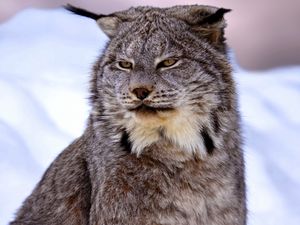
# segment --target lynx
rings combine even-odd
[[[105,50],[94,66],[90,86],[91,113],[84,133],[61,153],[49,167],[41,180],[19,210],[15,220],[10,224],[51,225],[88,225],[246,225],[246,215],[244,165],[236,93],[224,35],[225,22],[223,16],[231,10],[209,6],[194,5],[190,6],[176,6],[168,8],[138,7],[106,15],[100,15],[69,5],[66,8],[76,14],[94,19],[109,39]]]

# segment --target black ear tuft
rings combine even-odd
[[[86,17],[90,18],[96,21],[98,25],[102,30],[108,37],[112,37],[115,35],[120,23],[122,22],[118,17],[113,14],[108,15],[98,14],[94,13],[84,9],[73,6],[69,4],[67,4],[64,8],[69,11],[70,11],[75,14]]]
[[[66,4],[68,5],[64,6],[65,9],[72,12],[72,13],[82,16],[87,17],[92,19],[97,20],[103,16],[101,15],[99,15],[91,12],[84,9],[73,6],[70,4]]]
[[[232,11],[231,9],[227,9],[221,8],[219,9],[214,13],[206,17],[202,20],[200,22],[198,25],[207,25],[216,23],[221,21],[222,20],[225,13]]]

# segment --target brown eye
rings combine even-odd
[[[167,59],[160,62],[157,66],[158,70],[160,68],[162,68],[170,67],[176,64],[178,60],[170,58],[171,59]]]
[[[119,63],[118,61],[118,65],[120,68],[127,69],[132,69],[133,68],[133,64],[131,62],[125,61],[120,61]]]

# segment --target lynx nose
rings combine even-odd
[[[135,88],[132,92],[135,94],[138,99],[143,100],[148,97],[151,92],[152,91],[146,88]]]

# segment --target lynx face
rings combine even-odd
[[[225,12],[220,16],[217,9],[197,6],[181,6],[165,9],[161,9],[146,7],[134,8],[109,16],[109,21],[104,21],[105,18],[99,18],[98,23],[111,38],[111,40],[98,64],[95,68],[97,83],[94,92],[102,96],[100,101],[103,108],[101,114],[110,117],[112,122],[128,133],[133,146],[132,151],[140,154],[146,147],[163,140],[190,154],[196,152],[201,155],[205,155],[205,144],[200,132],[204,126],[211,130],[210,118],[214,111],[223,104],[222,100],[226,87],[224,79],[224,73],[231,73],[224,54],[223,31],[224,26],[222,17]],[[96,108],[96,114],[100,114]]]
[[[120,107],[131,111],[156,113],[158,111],[166,111],[183,107],[198,105],[194,108],[195,112],[206,112],[209,104],[215,104],[216,102],[218,87],[214,84],[218,75],[207,71],[207,67],[211,64],[207,59],[215,57],[213,52],[205,42],[201,43],[188,31],[188,26],[181,21],[161,15],[154,15],[154,21],[149,21],[153,11],[146,14],[138,16],[136,20],[127,25],[122,34],[122,38],[113,39],[107,50],[109,59],[103,68],[103,81],[113,85],[116,98]],[[202,104],[199,103],[203,100]]]

